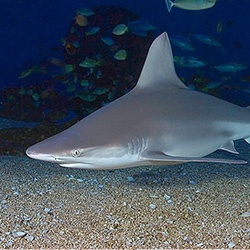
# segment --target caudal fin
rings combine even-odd
[[[165,0],[165,2],[167,6],[168,11],[169,13],[174,5],[174,3],[170,0]]]

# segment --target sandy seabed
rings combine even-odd
[[[240,249],[250,249],[250,164],[242,165],[208,164],[187,164],[159,167],[140,167],[121,170],[107,171],[92,171],[62,168],[57,165],[33,160],[23,157],[0,157],[0,174],[1,178],[0,193],[0,247],[7,249],[21,248],[26,249],[42,248],[73,249],[172,249],[181,248],[202,249],[229,248]],[[249,147],[244,145],[240,148],[247,154]]]

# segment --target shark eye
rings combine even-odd
[[[72,156],[76,158],[79,157],[81,153],[80,150],[76,149],[72,151]]]

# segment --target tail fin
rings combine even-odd
[[[174,3],[170,0],[165,0],[165,2],[167,6],[168,11],[169,13],[174,5]]]

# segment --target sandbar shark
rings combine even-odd
[[[26,154],[32,158],[57,163],[64,167],[88,169],[113,169],[147,165],[169,165],[190,162],[210,162],[240,164],[247,163],[243,160],[209,158],[205,156],[219,149],[225,150],[234,153],[238,153],[234,146],[234,141],[243,138],[250,144],[250,113],[249,109],[238,106],[209,95],[189,89],[178,77],[175,71],[171,47],[167,33],[164,32],[154,40],[150,48],[137,84],[130,92],[96,111],[62,132],[32,146],[26,150]]]

